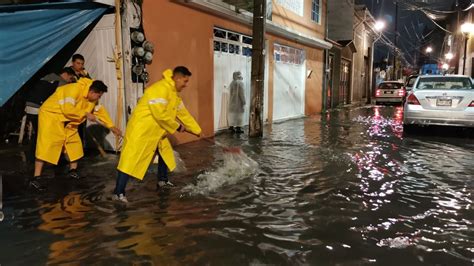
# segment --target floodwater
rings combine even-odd
[[[17,153],[0,152],[3,180],[3,207],[4,219],[0,224],[0,265],[82,264],[120,265],[125,264],[162,265],[466,265],[474,264],[474,215],[473,206],[474,136],[472,130],[430,128],[410,136],[404,136],[401,122],[403,113],[400,107],[375,107],[336,110],[321,117],[291,120],[268,128],[263,139],[249,139],[244,135],[223,134],[217,137],[217,144],[201,141],[176,147],[183,165],[170,179],[178,186],[169,190],[155,191],[156,181],[151,169],[143,182],[131,182],[126,195],[131,202],[126,205],[113,202],[108,198],[114,186],[116,155],[100,158],[89,157],[82,162],[80,172],[88,178],[75,183],[48,169],[50,188],[45,194],[34,194],[23,186],[24,172],[16,169],[25,167]],[[242,148],[243,154],[228,151],[224,146]]]

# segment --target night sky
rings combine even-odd
[[[415,65],[420,55],[419,52],[427,45],[431,42],[435,41],[433,34],[427,35],[429,32],[437,27],[426,14],[418,10],[410,10],[409,5],[423,2],[427,9],[443,11],[452,10],[456,0],[399,0],[398,17],[398,31],[400,35],[397,47],[401,49],[404,55],[405,63]],[[368,7],[375,19],[383,19],[386,23],[386,28],[384,33],[393,43],[395,36],[395,0],[356,0],[356,4],[363,4]],[[389,49],[379,41],[375,50],[375,62],[379,62],[389,54]],[[442,23],[441,17],[435,22]],[[390,51],[390,57],[393,55]]]

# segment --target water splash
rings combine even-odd
[[[399,237],[383,239],[378,242],[377,245],[377,246],[382,247],[386,246],[387,247],[401,249],[406,248],[410,246],[415,244],[416,241],[407,236],[399,236]]]
[[[235,184],[242,180],[256,175],[259,170],[258,163],[249,157],[243,152],[238,153],[223,153],[223,164],[216,169],[211,171],[207,171],[201,174],[197,178],[197,183],[188,185],[181,191],[190,195],[207,195],[215,191],[224,186]]]

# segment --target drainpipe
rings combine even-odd
[[[328,84],[327,72],[326,70],[329,64],[329,53],[328,49],[324,49],[324,63],[322,72],[323,76],[323,85],[322,94],[323,92],[322,99],[322,112],[326,112],[328,107],[327,106],[327,96]],[[325,18],[325,40],[327,39],[328,35],[328,8],[327,3],[326,1]]]

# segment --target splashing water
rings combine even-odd
[[[206,195],[217,190],[222,187],[228,185],[233,185],[246,178],[254,176],[258,173],[258,163],[249,157],[243,152],[238,153],[223,153],[223,165],[214,170],[200,174],[197,178],[197,183],[188,185],[181,191],[190,195]]]

